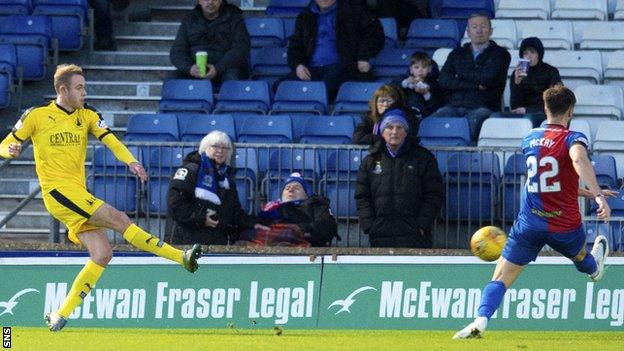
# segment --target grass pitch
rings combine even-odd
[[[394,350],[557,350],[623,350],[624,340],[624,332],[538,332],[516,331],[487,331],[483,339],[461,340],[451,340],[454,331],[385,331],[339,330],[284,330],[278,335],[279,330],[267,329],[169,329],[106,329],[68,328],[59,333],[52,333],[43,328],[12,327],[12,350],[78,350],[82,351],[93,350],[164,350],[168,351],[179,350],[225,350],[229,351],[240,350],[248,351],[253,350],[281,351],[298,350],[369,350],[373,351]]]

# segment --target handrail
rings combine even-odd
[[[20,212],[27,204],[39,194],[41,190],[41,186],[38,186],[24,199],[10,212],[1,220],[0,221],[0,228],[1,228]]]

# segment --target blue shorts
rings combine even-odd
[[[576,230],[566,233],[558,233],[543,231],[533,231],[528,229],[520,228],[514,223],[501,255],[507,260],[517,265],[525,265],[535,260],[538,254],[544,245],[548,245],[566,257],[572,258],[578,255],[585,245],[586,239],[585,232],[582,225]]]

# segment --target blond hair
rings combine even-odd
[[[84,76],[82,68],[74,64],[62,64],[57,66],[54,76],[54,87],[56,92],[58,92],[61,86],[69,87],[71,79],[74,75],[79,75]]]
[[[227,155],[226,153],[225,163],[230,166],[233,149],[233,145],[228,135],[220,131],[215,130],[206,135],[200,142],[198,152],[202,155],[206,154],[207,149],[212,145],[215,145],[228,148]]]

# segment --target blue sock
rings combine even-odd
[[[490,281],[484,288],[482,292],[481,301],[478,311],[478,316],[483,316],[488,318],[488,321],[499,306],[503,298],[506,291],[506,288],[503,282],[499,281]]]
[[[576,265],[577,270],[584,273],[591,274],[595,273],[597,269],[597,265],[594,256],[589,253],[587,253],[585,257],[582,261],[576,262],[574,262],[575,267]]]

